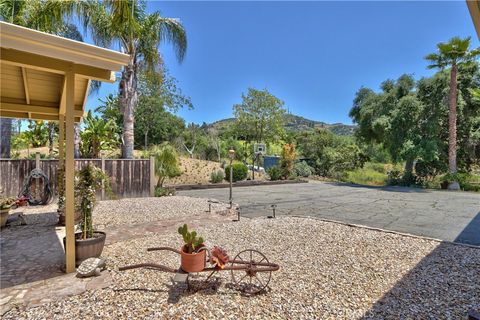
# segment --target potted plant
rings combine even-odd
[[[189,232],[186,224],[182,225],[184,226],[178,228],[178,233],[182,235],[184,242],[184,244],[181,249],[181,267],[183,271],[190,272],[198,272],[202,271],[205,267],[206,259],[206,248],[204,244],[204,239],[201,237],[197,237],[196,231]]]
[[[104,232],[94,230],[93,225],[92,213],[96,202],[96,194],[101,188],[103,183],[106,191],[110,194],[111,190],[109,177],[99,168],[90,164],[76,173],[76,188],[75,192],[76,206],[75,210],[80,214],[79,232],[75,233],[75,256],[77,265],[88,258],[95,257],[99,257],[102,253],[105,242],[106,236]],[[64,246],[66,242],[66,238],[64,238]]]
[[[1,228],[5,226],[12,206],[16,203],[16,199],[14,198],[0,198],[0,215],[1,221],[0,219],[1,224]]]

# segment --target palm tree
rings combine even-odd
[[[116,123],[112,120],[105,120],[93,115],[90,110],[83,119],[84,126],[84,130],[80,133],[81,137],[82,156],[96,159],[100,157],[100,152],[103,150],[111,150],[118,147],[118,139]]]
[[[180,175],[181,171],[179,166],[179,162],[177,153],[174,147],[168,144],[164,144],[160,146],[155,146],[151,149],[150,154],[155,157],[155,175],[158,176],[157,187],[162,188],[164,183],[165,179],[175,177]]]
[[[186,33],[181,22],[177,19],[162,17],[158,11],[148,15],[144,2],[135,0],[123,1],[106,0],[100,3],[93,1],[89,2],[85,9],[83,21],[85,27],[90,30],[94,40],[98,45],[114,47],[120,47],[122,51],[130,56],[130,63],[123,69],[119,86],[119,102],[123,117],[123,144],[122,149],[123,157],[129,159],[133,158],[134,140],[134,111],[138,101],[137,87],[139,71],[158,72],[162,59],[159,49],[160,42],[166,41],[172,44],[179,62],[183,61],[187,47]]]
[[[461,64],[470,62],[480,55],[480,48],[470,50],[470,37],[463,39],[455,36],[446,43],[441,43],[437,44],[438,53],[429,54],[424,58],[432,63],[427,67],[431,69],[436,68],[444,69],[450,67],[449,109],[449,139],[448,144],[449,148],[448,152],[449,168],[449,173],[453,175],[457,174],[457,163],[456,159],[457,137],[456,127],[457,117],[457,80],[458,66]],[[460,187],[458,181],[454,181],[447,187],[452,190],[458,190]]]

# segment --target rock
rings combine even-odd
[[[77,275],[78,277],[82,277],[99,276],[102,269],[103,270],[106,266],[105,259],[99,258],[89,258],[85,260],[84,260],[77,269]]]

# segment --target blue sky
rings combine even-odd
[[[187,31],[188,47],[186,58],[182,64],[178,64],[169,45],[162,45],[161,50],[170,73],[177,79],[184,93],[192,99],[194,110],[181,110],[177,113],[189,122],[210,122],[232,116],[232,106],[241,101],[241,95],[248,87],[265,88],[284,101],[291,112],[312,119],[333,123],[338,122],[351,123],[348,114],[356,91],[362,86],[377,89],[380,83],[387,78],[396,78],[405,73],[413,74],[417,78],[430,75],[433,71],[425,69],[427,64],[423,57],[434,50],[437,43],[455,36],[471,36],[475,47],[480,46],[465,2],[223,2],[176,2],[154,1],[148,3],[148,11],[159,10],[163,16],[180,18]],[[92,108],[99,104],[98,99],[117,90],[118,84],[104,84],[98,94],[90,97],[87,107]]]

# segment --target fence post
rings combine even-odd
[[[155,159],[152,155],[150,158],[150,195],[152,198],[155,194]]]
[[[104,200],[105,198],[105,188],[104,181],[102,178],[101,187],[101,200]],[[103,155],[101,158],[101,169],[104,173],[105,171],[105,159]]]
[[[36,152],[35,157],[35,166],[38,170],[40,167],[40,153],[38,152]]]

